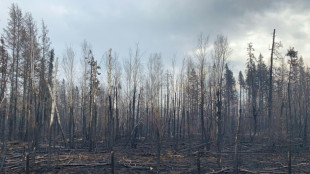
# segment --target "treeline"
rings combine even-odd
[[[228,63],[231,51],[227,37],[221,35],[217,36],[214,43],[210,44],[208,38],[201,35],[198,40],[197,48],[194,53],[183,59],[182,67],[176,67],[176,59],[172,61],[171,68],[164,69],[161,53],[152,54],[147,57],[141,53],[138,45],[131,51],[122,66],[118,57],[111,49],[103,56],[105,65],[100,67],[92,52],[90,44],[84,41],[81,48],[82,57],[70,47],[66,47],[62,62],[55,58],[48,33],[47,25],[42,21],[39,28],[30,13],[23,13],[16,4],[11,4],[7,26],[1,34],[0,59],[0,116],[2,152],[6,151],[7,141],[18,140],[28,142],[27,150],[33,151],[44,144],[58,143],[71,148],[76,148],[77,144],[82,142],[91,151],[95,151],[98,146],[98,142],[103,142],[110,151],[116,143],[125,139],[132,148],[136,148],[138,139],[144,138],[154,142],[157,148],[158,163],[160,160],[160,151],[163,140],[172,140],[176,149],[180,141],[187,141],[192,144],[193,139],[199,139],[205,144],[207,149],[215,148],[218,153],[218,163],[221,164],[221,149],[226,144],[236,144],[236,152],[239,140],[252,141],[266,141],[272,144],[302,140],[306,145],[308,137],[308,117],[310,70],[304,64],[303,59],[293,48],[289,48],[286,55],[281,55],[282,44],[273,40],[271,55],[267,60],[271,62],[266,64],[262,55],[255,52],[253,44],[248,43],[246,67],[245,71],[240,71],[237,81]],[[76,78],[78,59],[80,59],[80,65],[81,79]],[[58,75],[61,68],[65,74]]]

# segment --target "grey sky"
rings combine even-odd
[[[135,43],[139,42],[140,47],[145,53],[144,58],[147,59],[149,54],[160,51],[164,59],[171,59],[175,54],[179,65],[185,55],[190,54],[195,48],[198,35],[202,32],[210,37],[211,45],[217,34],[222,34],[228,37],[232,49],[231,62],[235,72],[240,69],[244,70],[244,66],[246,58],[246,48],[248,43],[252,42],[257,56],[261,52],[265,58],[269,58],[273,29],[277,29],[277,36],[276,41],[282,41],[284,53],[289,46],[294,46],[304,58],[306,63],[309,64],[310,51],[310,1],[306,0],[285,1],[255,0],[165,0],[95,0],[91,1],[81,0],[50,0],[46,1],[38,0],[0,0],[0,35],[7,23],[9,7],[15,1],[24,12],[30,11],[40,27],[43,18],[50,31],[49,35],[58,57],[62,57],[66,45],[71,45],[79,57],[81,44],[84,39],[91,43],[96,57],[100,58],[110,48],[117,52],[122,60],[128,56],[129,47],[134,47]],[[170,60],[165,61],[170,64]]]

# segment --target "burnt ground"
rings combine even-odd
[[[176,148],[172,140],[162,140],[161,162],[158,166],[156,155],[156,144],[152,141],[138,142],[136,149],[131,148],[125,140],[119,142],[113,147],[115,162],[115,173],[198,173],[197,166],[197,152],[199,152],[200,169],[201,173],[233,173],[233,162],[234,148],[233,144],[226,143],[223,148],[222,153],[222,165],[220,168],[217,162],[217,158],[216,147],[212,146],[210,151],[207,151],[203,144],[198,140],[193,140],[191,149],[188,142],[183,141],[179,141]],[[86,144],[82,142],[76,142],[76,149],[67,148],[57,145],[52,150],[51,157],[49,158],[47,145],[42,143],[35,153],[30,153],[29,158],[30,173],[111,173],[111,153],[105,148],[105,144],[101,142],[97,143],[97,147],[94,152],[89,152]],[[285,142],[270,146],[263,143],[249,142],[243,141],[240,146],[240,173],[287,173],[288,169],[288,147]],[[8,150],[6,158],[6,162],[2,172],[7,173],[26,173],[26,167],[25,154],[27,143],[17,142],[8,142]],[[309,146],[304,146],[300,143],[296,143],[292,145],[292,173],[310,173],[310,153]]]

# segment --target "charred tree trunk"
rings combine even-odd
[[[109,98],[109,118],[108,122],[109,126],[109,135],[108,140],[109,138],[108,147],[109,151],[112,151],[113,143],[114,136],[113,135],[113,117],[112,104],[112,100],[110,95]]]
[[[116,125],[115,128],[116,126],[115,130],[116,130],[115,134],[115,138],[118,139],[120,137],[119,126],[119,115],[118,100],[118,87],[116,87],[115,91],[116,89],[116,95],[115,93],[116,97],[116,109],[115,107],[116,111]]]
[[[131,132],[134,132],[135,130],[134,131],[135,127],[135,121],[136,123],[135,116],[135,110],[136,94],[136,84],[134,84],[134,88],[132,102],[133,103],[132,106],[132,118],[131,122],[132,120],[131,125],[132,129]],[[132,148],[136,148],[136,140],[135,133],[132,138],[131,136],[131,146]]]
[[[305,105],[306,105],[305,109],[305,113],[304,128],[304,134],[303,139],[305,147],[307,144],[308,135],[307,137],[308,130],[307,132],[308,126],[307,127],[308,123],[308,102],[306,101]]]
[[[275,30],[274,28],[273,35],[273,39],[271,53],[270,65],[269,80],[269,88],[268,105],[268,134],[270,138],[270,140],[272,139],[271,136],[272,136],[271,131],[271,124],[272,118],[271,120],[272,108],[272,98],[273,82],[273,75],[272,77],[273,71],[273,58],[274,48],[275,34]]]
[[[0,115],[2,118],[1,133],[2,131],[2,144],[1,151],[3,152],[0,159],[1,159],[0,168],[0,172],[4,171],[3,170],[4,165],[5,165],[7,149],[7,136],[8,138],[7,131],[7,123],[6,106],[6,98],[4,95],[1,101],[0,108]]]
[[[157,160],[157,165],[160,165],[160,155],[161,147],[160,138],[160,134],[159,129],[157,124],[156,129],[156,140],[157,144],[156,142],[157,146],[157,154],[156,152]]]
[[[69,109],[69,137],[70,147],[73,148],[74,146],[74,129],[73,125],[74,127],[74,121],[73,112],[74,108],[73,110],[72,98],[71,101],[71,103]],[[73,95],[72,93],[71,95]]]
[[[222,148],[222,111],[222,106],[221,93],[219,87],[216,92],[216,108],[217,124],[217,156],[217,162],[219,167],[221,168],[222,158],[221,152]]]
[[[235,138],[235,145],[234,162],[234,173],[239,173],[239,158],[238,149],[239,139],[239,135],[241,123],[242,108],[241,95],[241,86],[240,84],[239,99],[239,113],[238,117],[237,128]]]

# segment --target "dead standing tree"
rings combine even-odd
[[[297,61],[298,55],[297,57],[298,52],[293,49],[295,48],[290,48],[287,53],[286,55],[290,57],[289,61],[288,59],[289,69],[288,85],[287,92],[288,97],[289,121],[290,125],[289,126],[289,143],[288,162],[288,173],[291,173],[291,161],[292,151],[291,146],[293,139],[293,125],[295,125],[291,122],[293,122],[292,114],[291,97],[292,99],[291,92],[291,86],[295,79],[293,79],[293,72],[298,63]]]
[[[136,146],[136,134],[134,133],[136,128],[137,128],[138,121],[135,114],[136,109],[136,105],[138,84],[139,73],[141,66],[141,56],[138,44],[137,43],[136,49],[134,53],[134,55],[130,49],[129,56],[129,62],[126,62],[126,66],[124,68],[126,72],[127,76],[127,90],[128,104],[129,108],[127,112],[128,114],[127,122],[128,128],[129,139],[131,146],[131,147],[135,148]],[[132,63],[132,57],[134,57],[134,63]]]
[[[39,37],[41,41],[39,46],[40,48],[40,57],[39,64],[40,68],[39,75],[39,86],[38,99],[39,101],[37,105],[37,113],[36,111],[38,125],[37,132],[41,132],[40,133],[36,135],[37,143],[38,146],[39,144],[39,140],[40,142],[42,137],[46,137],[47,133],[48,123],[48,116],[49,114],[51,101],[50,100],[49,95],[46,91],[48,90],[47,83],[46,83],[49,79],[49,68],[48,70],[49,62],[48,62],[50,51],[50,43],[51,45],[50,39],[48,36],[48,30],[43,20],[42,21],[42,27],[41,34]]]
[[[9,104],[8,121],[9,134],[7,139],[12,140],[15,133],[16,128],[17,106],[19,81],[20,67],[19,69],[21,59],[22,45],[22,33],[24,32],[23,25],[23,16],[21,10],[16,4],[12,4],[12,5],[9,12],[10,18],[8,22],[8,26],[4,30],[4,38],[9,50],[10,50],[10,54],[9,55],[12,60],[11,65],[10,63],[11,68],[10,85],[11,85],[10,94],[9,100],[10,106]]]
[[[34,44],[36,38],[34,38],[33,32],[34,32],[32,27],[28,27],[31,28],[29,32],[30,42],[30,69],[31,67],[30,74],[29,84],[30,86],[30,108],[28,112],[28,118],[27,120],[29,124],[28,129],[28,144],[29,142],[28,148],[30,148],[30,144],[32,144],[34,142],[36,145],[35,133],[37,125],[35,119],[35,103],[36,97],[35,80],[34,71],[35,62],[34,57],[35,51]]]
[[[239,171],[239,156],[238,152],[239,136],[241,124],[242,108],[242,89],[245,85],[244,78],[242,73],[240,70],[238,79],[239,83],[239,111],[237,125],[236,130],[235,141],[235,145],[234,162],[234,173],[238,173]]]
[[[248,87],[248,98],[250,106],[249,110],[251,111],[253,118],[253,124],[251,124],[254,128],[254,132],[252,135],[252,129],[248,130],[250,131],[251,141],[253,141],[256,136],[257,130],[257,113],[258,115],[257,108],[257,94],[258,90],[257,75],[257,66],[255,62],[256,62],[256,57],[255,57],[253,52],[255,51],[252,43],[249,43],[248,45],[247,52],[248,50],[247,68],[246,73],[247,71],[246,78],[246,83]]]
[[[210,147],[210,137],[209,132],[206,131],[205,126],[204,114],[205,98],[205,91],[206,91],[205,87],[206,67],[206,61],[207,51],[208,41],[208,37],[206,38],[201,34],[198,39],[198,45],[197,56],[199,63],[199,72],[200,92],[200,112],[201,132],[201,139],[205,141],[206,143],[206,147],[209,151]]]
[[[0,102],[1,100],[0,107],[0,124],[1,128],[0,132],[2,144],[1,148],[1,152],[3,152],[0,157],[0,171],[2,171],[6,159],[7,141],[7,136],[6,132],[7,128],[6,123],[7,125],[6,110],[6,94],[8,78],[8,63],[9,57],[5,47],[3,38],[1,38],[0,43],[1,41],[0,52],[0,69],[1,77],[0,75],[1,80],[0,87]]]
[[[75,55],[73,50],[71,47],[67,47],[63,59],[63,70],[64,70],[67,81],[69,83],[68,87],[69,101],[69,118],[68,122],[69,132],[69,144],[72,149],[74,145],[74,112],[73,114],[74,108],[73,104],[74,86],[74,82],[73,78],[74,74],[74,57]]]
[[[222,160],[221,151],[222,147],[223,131],[222,108],[222,86],[223,78],[224,66],[230,53],[229,43],[228,42],[227,37],[220,35],[218,35],[216,40],[214,44],[214,63],[215,69],[214,67],[215,73],[215,84],[216,96],[215,100],[216,104],[216,111],[217,131],[216,129],[217,135],[217,154],[218,152],[217,158],[217,162],[219,166],[221,166]]]
[[[82,125],[82,129],[83,139],[84,141],[88,138],[87,133],[87,123],[86,119],[87,101],[87,95],[88,91],[87,86],[87,82],[89,66],[88,61],[90,58],[90,45],[86,42],[88,41],[84,41],[82,44],[82,56],[81,60],[80,60],[83,67],[83,75],[82,88],[81,86],[82,92],[81,96],[82,98],[81,109]]]
[[[112,54],[112,49],[109,49],[108,64],[108,93],[109,107],[108,116],[109,114],[108,121],[108,147],[109,151],[111,151],[113,146],[114,134],[114,119],[113,114],[112,97],[111,95],[112,91]]]
[[[160,162],[161,140],[164,130],[163,118],[160,113],[160,102],[158,102],[160,98],[161,79],[161,75],[163,74],[162,64],[162,60],[161,55],[156,53],[157,54],[152,54],[149,58],[147,66],[148,74],[146,80],[145,89],[145,93],[147,100],[147,115],[146,121],[147,119],[146,128],[146,134],[151,133],[149,134],[155,135],[153,140],[154,140],[156,148],[156,155],[158,165]],[[140,93],[139,96],[142,92],[142,89],[140,89]]]
[[[96,141],[96,120],[97,115],[96,108],[97,110],[96,104],[96,100],[97,92],[99,85],[99,81],[97,77],[97,76],[101,74],[97,71],[101,68],[97,65],[97,61],[94,59],[91,49],[89,52],[90,56],[90,60],[88,62],[89,66],[90,64],[89,75],[89,88],[90,86],[89,95],[90,114],[89,125],[89,134],[88,132],[89,138],[89,151],[93,151]]]
[[[138,124],[138,121],[135,117],[136,100],[137,96],[136,97],[138,85],[138,74],[140,70],[141,62],[141,57],[138,45],[137,46],[134,57],[134,62],[133,79],[133,88],[132,105],[132,131],[135,132],[136,126],[134,126]],[[132,139],[131,143],[131,147],[137,148],[136,147],[136,133],[134,133]]]
[[[270,63],[269,86],[268,104],[268,135],[271,141],[272,137],[271,136],[271,128],[272,122],[271,124],[272,118],[271,120],[272,108],[272,98],[273,82],[273,57],[274,53],[275,37],[275,30],[274,28],[273,35],[273,39],[271,53]]]
[[[118,61],[118,56],[115,52],[115,55],[113,59],[113,69],[112,73],[113,81],[113,89],[114,93],[113,98],[113,105],[115,105],[115,109],[114,126],[115,127],[114,130],[115,130],[114,134],[114,138],[116,141],[119,137],[120,139],[120,111],[119,106],[120,102],[119,102],[121,94],[121,87],[122,89],[121,82],[121,77],[122,71],[120,65]]]

